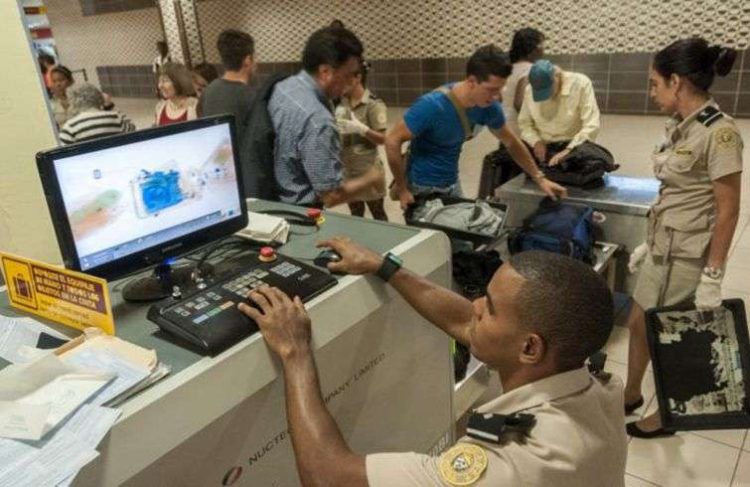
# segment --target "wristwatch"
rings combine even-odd
[[[388,282],[395,273],[401,268],[403,264],[403,260],[399,257],[390,252],[388,252],[384,257],[383,263],[375,274],[386,282]]]
[[[703,267],[702,273],[708,277],[712,279],[722,279],[724,271],[720,268],[709,266]]]

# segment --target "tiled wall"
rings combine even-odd
[[[85,16],[108,13],[127,11],[154,7],[154,0],[79,0],[80,2],[82,12]]]
[[[648,95],[648,70],[652,53],[615,53],[602,54],[551,55],[547,57],[563,69],[585,73],[592,80],[600,110],[605,113],[634,114],[659,114]],[[415,58],[411,59],[371,59],[372,69],[369,78],[369,88],[388,104],[394,106],[408,106],[420,95],[450,81],[458,81],[465,77],[466,58]],[[713,95],[724,111],[735,116],[750,117],[750,52],[741,51],[733,70],[726,78],[716,77],[712,91]],[[286,62],[282,63],[260,63],[258,82],[270,73],[280,73],[293,74],[300,69],[299,63]]]
[[[149,65],[157,54],[155,43],[163,37],[158,11],[155,7],[98,15],[84,16],[77,0],[45,0],[45,4],[48,8],[48,15],[62,64],[73,70],[86,69],[90,81],[95,84],[100,84],[98,77],[98,67],[125,67]]]
[[[129,66],[126,65],[122,66],[101,66],[97,67],[97,72],[101,88],[105,92],[115,97],[148,98],[155,98],[156,94],[156,87],[151,65],[143,65]]]

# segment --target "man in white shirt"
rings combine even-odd
[[[547,60],[538,60],[532,67],[529,73],[529,82],[518,121],[522,139],[533,149],[533,153],[538,162],[554,166],[559,164],[577,147],[587,141],[594,142],[600,128],[600,114],[591,81],[586,75],[562,70]],[[552,143],[560,150],[553,154],[549,150]]]

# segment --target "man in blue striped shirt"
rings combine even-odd
[[[302,61],[303,68],[299,73],[280,82],[275,86],[268,104],[268,110],[276,134],[274,171],[280,190],[280,198],[283,202],[307,206],[330,207],[357,199],[360,194],[382,184],[382,175],[376,168],[360,177],[344,182],[341,158],[341,140],[334,117],[331,100],[342,96],[344,92],[353,82],[362,61],[363,46],[352,32],[340,27],[327,27],[312,33],[304,49]]]

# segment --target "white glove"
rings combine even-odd
[[[705,274],[701,274],[700,282],[696,290],[695,305],[697,309],[704,310],[712,309],[720,307],[722,303],[721,285],[722,279],[720,278],[716,279],[712,278]]]
[[[648,251],[648,245],[644,242],[635,248],[631,254],[629,259],[628,266],[630,273],[634,273],[639,269],[640,265],[645,258]]]
[[[344,119],[337,119],[337,123],[339,128],[340,133],[343,135],[355,134],[364,136],[370,128],[362,122],[352,113],[350,119],[342,118]]]

